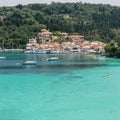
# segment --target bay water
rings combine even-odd
[[[6,60],[0,60],[0,120],[120,120],[120,60],[118,59],[109,58],[92,55],[69,54],[53,55],[34,54],[14,53],[0,53],[0,56],[6,56]],[[27,60],[33,60],[37,61],[37,65],[23,65],[23,62]],[[52,56],[59,57],[59,61],[52,61],[50,62],[46,60],[49,57],[54,57]]]

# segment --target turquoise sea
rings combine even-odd
[[[0,120],[120,120],[120,60],[118,59],[107,58],[98,56],[90,55],[71,54],[53,55],[37,55],[18,53],[0,53],[0,56],[6,56],[6,60],[0,60]],[[28,59],[37,60],[37,65],[22,65],[23,61]],[[60,58],[58,61],[50,62],[46,61],[47,57],[56,56]]]

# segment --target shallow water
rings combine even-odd
[[[53,55],[29,55],[31,54],[26,55],[22,53],[17,54],[13,53],[1,53],[0,57],[1,56],[6,56],[6,60],[0,60],[0,120],[120,120],[120,89],[119,85],[120,85],[120,59],[112,59],[103,57],[93,56],[92,55],[88,56],[81,55],[77,54],[73,55],[72,54],[64,55],[54,55],[60,57],[59,61],[51,62],[46,61],[47,58]],[[25,66],[22,64],[24,60],[28,59],[37,60],[37,65],[29,66]]]

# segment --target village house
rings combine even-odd
[[[0,16],[0,21],[4,20],[6,17],[7,16],[1,15]]]
[[[29,43],[33,45],[35,45],[37,42],[35,38],[31,38],[33,39],[29,39]]]
[[[37,44],[37,42],[35,38],[31,38],[33,39],[29,39],[29,41],[26,46],[26,50],[30,50],[34,49]]]
[[[106,44],[102,42],[98,41],[95,41],[91,42],[91,45],[93,49],[101,53],[101,52],[105,52],[104,47],[105,49]]]
[[[83,42],[84,40],[84,36],[80,35],[69,35],[68,38],[69,38],[77,45]]]
[[[40,43],[48,43],[52,41],[52,36],[53,36],[51,32],[48,32],[50,31],[46,29],[42,29],[41,32],[40,31],[37,35],[37,42]]]
[[[68,33],[61,33],[61,37],[64,41],[67,37],[68,39]]]

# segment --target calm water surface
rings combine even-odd
[[[120,59],[112,59],[108,58],[89,55],[83,56],[85,55],[74,54],[76,55],[70,54],[66,55],[33,55],[20,53],[14,54],[16,53],[1,53],[0,56],[6,56],[6,60],[0,60],[0,120],[120,120]],[[23,61],[32,59],[37,61],[37,65],[23,65]],[[60,58],[59,61],[51,62],[46,61],[47,57],[55,56]]]

